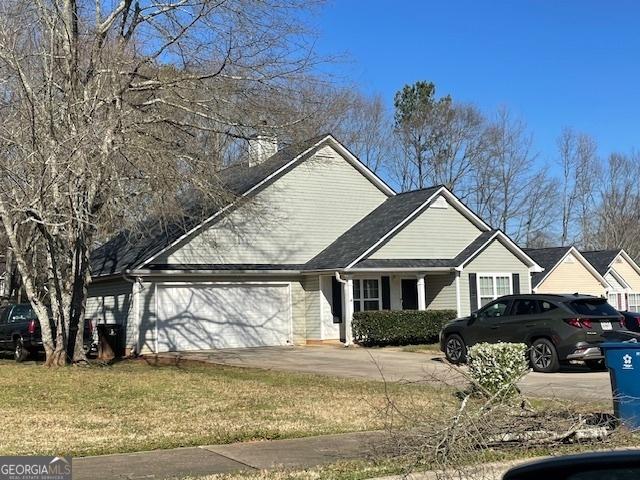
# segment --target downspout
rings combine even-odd
[[[141,277],[131,277],[129,268],[122,273],[122,278],[126,281],[132,284],[132,307],[131,305],[133,316],[133,341],[129,342],[127,346],[130,350],[129,356],[136,356],[140,354],[140,300],[139,302],[140,294],[143,289]],[[124,332],[125,340],[128,332]]]

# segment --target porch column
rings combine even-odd
[[[347,276],[343,284],[344,313],[345,337],[345,346],[349,346],[353,343],[352,326],[352,322],[354,309],[353,302],[353,280],[351,276]]]
[[[142,278],[136,276],[132,285],[132,320],[133,326],[131,336],[125,344],[129,351],[124,354],[133,354],[138,355],[141,350],[140,327],[141,320],[140,307],[141,306],[140,297],[143,290]],[[126,336],[126,332],[122,333]]]
[[[417,277],[417,292],[418,306],[418,310],[422,311],[426,310],[426,305],[425,282],[425,275],[420,273]]]
[[[461,291],[460,280],[461,272],[459,271],[455,271],[455,279],[456,299],[456,303],[457,317],[462,317],[461,296]]]

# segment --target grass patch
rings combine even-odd
[[[2,380],[0,411],[5,421],[0,423],[0,455],[67,455],[80,456],[254,440],[275,439],[379,429],[384,427],[385,385],[379,382],[337,378],[316,375],[219,366],[153,366],[140,362],[124,362],[108,367],[47,369],[35,363],[17,364],[9,360],[0,360]],[[399,405],[440,408],[443,404],[443,393],[431,387],[408,385],[386,385],[386,390]]]
[[[442,354],[439,343],[432,343],[434,344],[429,344],[409,345],[402,347],[402,351],[406,352],[419,353],[438,354]]]

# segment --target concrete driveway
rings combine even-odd
[[[333,346],[307,346],[305,347],[269,347],[169,353],[161,355],[163,359],[173,361],[192,360],[225,365],[273,370],[302,372],[360,379],[433,383],[442,382],[451,385],[464,383],[463,378],[442,361],[442,356],[437,354],[406,352],[394,348],[372,349],[354,347],[348,348]],[[572,366],[554,374],[529,373],[520,384],[521,389],[530,396],[568,399],[579,401],[611,401],[611,393],[609,375],[605,372],[592,372],[585,368]]]

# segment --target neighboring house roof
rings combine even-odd
[[[394,191],[357,159],[331,135],[325,134],[286,147],[259,164],[249,167],[245,164],[233,165],[219,172],[222,189],[230,193],[228,200],[210,208],[204,221],[202,215],[182,218],[166,225],[161,222],[151,222],[141,230],[145,233],[138,238],[130,232],[122,232],[93,252],[91,259],[92,275],[97,276],[114,275],[145,264],[178,241],[193,233],[202,227],[212,225],[223,212],[232,207],[240,197],[246,197],[254,195],[311,156],[323,145],[330,144],[354,162],[354,166],[387,195],[395,195]]]
[[[563,246],[561,247],[539,248],[538,249],[528,248],[523,249],[526,253],[542,267],[545,271],[533,273],[531,278],[533,287],[537,286],[566,255],[571,250],[572,246]]]
[[[585,251],[581,252],[584,257],[588,260],[601,275],[605,275],[609,269],[611,265],[614,260],[622,251],[621,249],[616,249],[614,250],[607,250]]]
[[[544,268],[544,272],[537,272],[532,275],[532,287],[534,288],[540,285],[567,256],[571,254],[605,287],[609,286],[607,282],[600,271],[583,253],[578,251],[574,246],[564,246],[560,247],[553,247],[534,249],[524,249],[524,251],[540,265]]]
[[[616,280],[626,288],[630,288],[633,282],[629,282],[629,279],[622,278],[621,273],[616,271],[614,264],[614,262],[618,256],[622,257],[640,277],[640,266],[622,249],[613,249],[609,250],[602,250],[582,252],[585,258],[594,265],[594,266],[602,276],[606,275],[608,273],[612,275]]]

